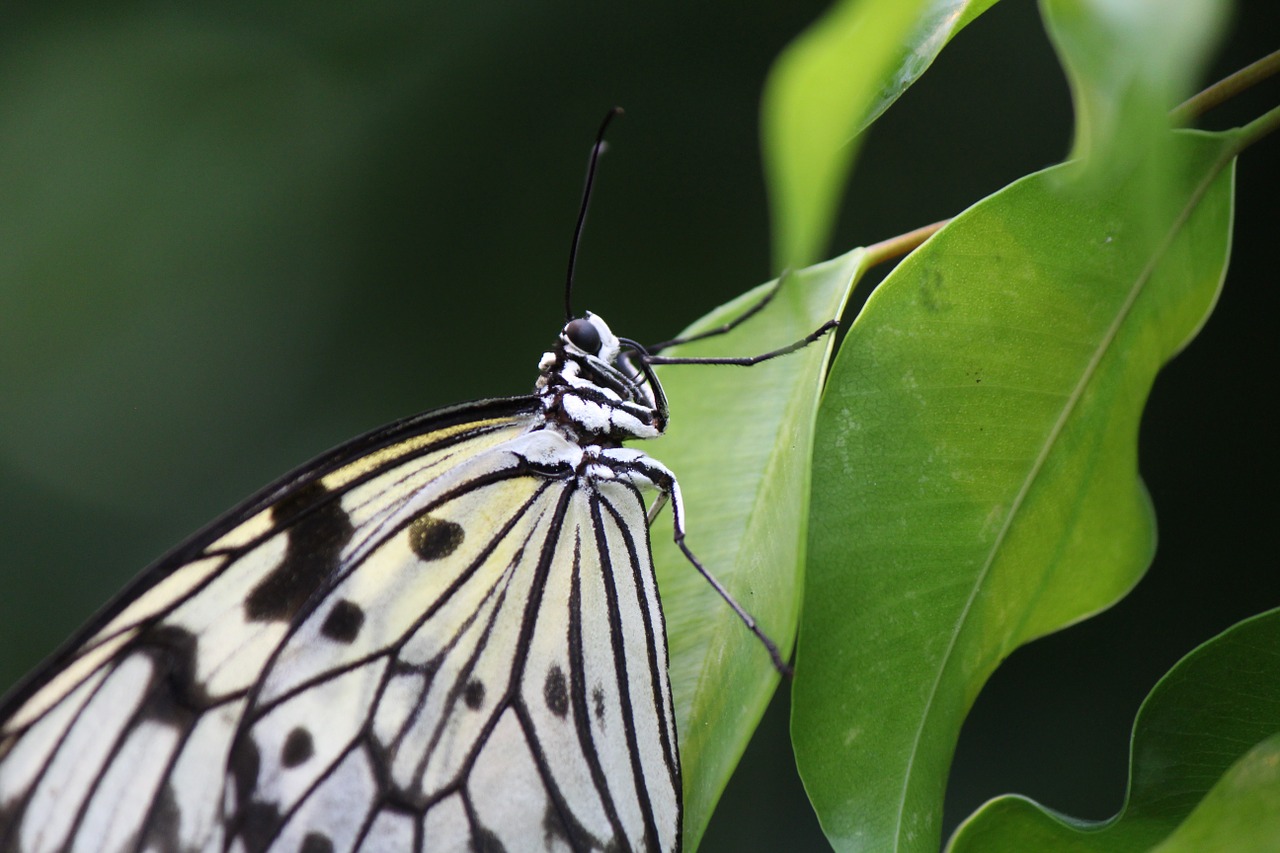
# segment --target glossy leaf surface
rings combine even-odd
[[[961,825],[948,849],[952,853],[1011,853],[1033,849],[1054,853],[1116,853],[1151,850],[1167,853],[1214,850],[1272,851],[1280,834],[1280,611],[1272,611],[1238,624],[1190,653],[1159,682],[1139,711],[1133,728],[1129,790],[1122,813],[1106,822],[1074,821],[1024,798],[1008,796],[992,800]]]
[[[651,449],[679,478],[687,506],[688,546],[756,619],[786,655],[791,651],[800,602],[813,424],[833,339],[828,337],[792,354],[750,367],[727,365],[672,365],[660,369],[672,414],[670,430]],[[684,774],[686,847],[693,850],[779,679],[766,651],[672,543],[668,509],[650,531],[670,642],[670,665]],[[858,249],[832,261],[788,275],[771,303],[732,332],[675,348],[669,354],[693,357],[760,354],[803,338],[839,313],[862,270],[863,252]],[[714,328],[750,309],[769,290],[767,284],[712,312],[685,331],[691,333]]]
[[[1065,165],[1022,179],[964,213],[901,264],[872,295],[837,357],[818,421],[808,581],[794,693],[792,731],[801,773],[829,838],[839,850],[925,850],[937,847],[943,787],[960,724],[987,675],[1017,646],[1104,608],[1126,592],[1144,572],[1155,546],[1152,511],[1137,473],[1137,425],[1155,373],[1200,327],[1218,296],[1229,245],[1232,187],[1229,140],[1184,132],[1168,142],[1179,159],[1159,212],[1133,210],[1151,199],[1123,182],[1083,190]],[[1146,223],[1157,215],[1162,226],[1154,236]]]

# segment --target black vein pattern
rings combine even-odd
[[[147,570],[0,705],[0,851],[111,849],[287,851],[679,850],[680,780],[664,627],[650,558],[643,500],[627,480],[591,479],[570,470],[533,470],[502,446],[537,421],[536,402],[521,397],[442,410],[372,433],[333,451],[250,499]]]

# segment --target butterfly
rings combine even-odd
[[[676,543],[786,670],[777,648],[687,548],[680,484],[667,467],[623,442],[661,436],[670,416],[654,364],[751,363],[793,351],[827,333],[830,323],[789,347],[746,359],[681,359],[658,354],[679,339],[648,348],[616,335],[598,315],[572,316],[573,264],[605,132],[614,110],[596,135],[570,258],[564,327],[541,361],[533,395],[468,403],[411,417],[345,443],[271,484],[187,540],[146,570],[0,703],[0,850],[234,851],[680,850],[681,776],[663,616],[649,549],[649,523],[670,502]],[[724,332],[764,306],[768,296],[730,324],[697,337]]]

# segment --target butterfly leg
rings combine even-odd
[[[659,490],[658,495],[648,510],[646,520],[650,527],[664,506],[665,506],[669,498],[668,492]]]
[[[759,626],[753,617],[739,604],[725,587],[707,570],[685,542],[685,511],[678,481],[672,472],[656,460],[640,452],[627,449],[602,451],[601,457],[608,460],[615,473],[638,484],[646,483],[660,491],[660,497],[654,502],[657,508],[668,498],[672,504],[674,541],[686,558],[766,648],[776,669],[785,676],[791,677],[792,669],[783,658],[777,646]]]
[[[794,352],[818,340],[840,324],[836,318],[828,321],[805,337],[786,346],[753,356],[743,357],[665,357],[646,354],[642,356],[644,362],[650,365],[671,364],[720,364],[749,366]]]
[[[670,347],[728,333],[751,317],[758,313],[771,302],[789,275],[789,271],[784,271],[767,291],[762,298],[741,314],[732,320],[718,327],[691,335],[678,337],[649,346],[644,348],[651,354],[656,354]]]

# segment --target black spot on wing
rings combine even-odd
[[[289,621],[337,569],[341,551],[354,533],[349,518],[334,495],[317,480],[289,494],[272,508],[273,521],[287,529],[287,546],[285,556],[277,567],[266,576],[250,594],[245,603],[246,617],[252,621]]]
[[[543,849],[550,850],[596,851],[601,850],[607,853],[622,853],[616,838],[602,841],[594,836],[574,818],[571,813],[564,811],[553,802],[549,802],[544,812],[543,823]]]
[[[289,768],[296,767],[311,758],[314,753],[313,739],[309,731],[302,727],[296,727],[288,734],[281,752],[281,762],[284,767]]]
[[[357,637],[365,619],[365,614],[359,606],[348,600],[341,600],[333,607],[321,628],[321,633],[328,638],[346,644],[353,642]]]
[[[505,848],[497,836],[490,831],[482,827],[476,827],[473,832],[471,840],[471,848],[474,853],[505,853]]]
[[[581,845],[574,845],[564,821],[560,812],[553,803],[549,803],[544,812],[543,825],[545,849],[550,850],[566,846],[573,850],[584,849]],[[564,843],[559,845],[555,844],[556,840]]]
[[[138,849],[165,850],[180,850],[179,835],[181,823],[181,816],[171,778],[162,784],[155,797],[147,822],[144,843],[138,845]]]
[[[453,553],[464,539],[464,530],[460,525],[454,522],[426,515],[422,515],[415,519],[409,526],[409,543],[412,550],[424,561],[431,561],[441,559]]]
[[[467,683],[464,692],[464,701],[467,706],[474,710],[479,709],[483,703],[485,694],[485,689],[484,685],[481,681],[473,679]]]
[[[260,768],[260,756],[255,744],[247,738],[240,738],[234,746],[228,760],[229,768],[236,794],[236,800],[242,807],[250,802],[255,795]]]
[[[235,837],[243,841],[243,849],[251,851],[265,851],[277,837],[283,825],[284,821],[277,806],[264,802],[250,802],[245,805],[240,814]]]
[[[21,820],[23,802],[22,798],[16,798],[7,806],[0,805],[0,850],[8,851],[13,850],[19,850],[15,837]],[[5,754],[4,750],[9,744],[0,745],[0,758],[3,758]]]
[[[567,683],[563,670],[557,665],[553,665],[548,672],[544,685],[544,699],[549,710],[557,717],[564,718],[568,711],[569,696]]]
[[[305,837],[299,849],[299,853],[333,853],[334,849],[334,844],[330,838],[322,833],[318,832],[310,832]]]
[[[160,624],[144,630],[133,643],[135,649],[146,651],[151,657],[155,667],[151,688],[142,708],[142,715],[151,720],[182,726],[193,724],[197,714],[211,705],[212,700],[195,678],[198,640],[195,634],[177,626]]]
[[[604,693],[601,687],[598,685],[593,688],[592,697],[594,709],[594,713],[598,721],[603,725],[605,718],[605,714]]]

